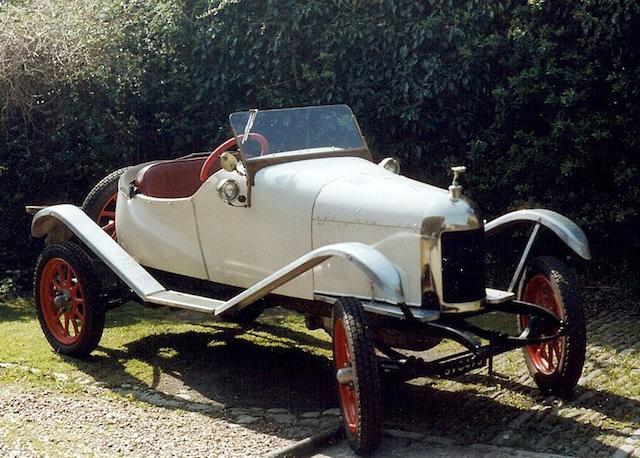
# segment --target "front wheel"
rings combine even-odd
[[[38,318],[45,337],[56,352],[67,355],[78,357],[86,356],[97,347],[103,332],[105,320],[105,308],[101,297],[99,284],[91,259],[82,248],[70,242],[64,242],[46,247],[37,261],[34,283],[34,294]]]
[[[521,300],[542,306],[553,312],[565,322],[567,329],[566,335],[553,340],[527,346],[523,348],[525,361],[534,380],[543,393],[564,396],[570,395],[575,387],[581,375],[585,359],[586,347],[586,330],[583,304],[580,300],[575,279],[565,264],[553,257],[544,256],[534,259],[529,263],[519,287],[519,296]],[[526,327],[530,319],[528,315],[519,315],[519,323],[521,330]],[[551,335],[559,329],[545,329],[542,334]]]
[[[380,441],[382,421],[380,383],[372,333],[360,301],[354,298],[340,298],[334,306],[332,331],[333,339],[333,353],[340,404],[348,442],[357,454],[370,453],[378,447]]]

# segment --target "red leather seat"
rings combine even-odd
[[[201,185],[199,174],[207,155],[159,162],[148,165],[138,171],[135,181],[135,185],[140,193],[151,197],[162,198],[179,198],[190,197],[198,190]]]

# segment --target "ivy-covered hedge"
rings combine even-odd
[[[32,58],[30,65],[50,71],[34,72],[28,81],[30,93],[42,99],[42,107],[5,96],[0,117],[0,228],[0,253],[26,259],[38,244],[28,240],[28,219],[21,214],[23,204],[65,200],[79,203],[92,184],[106,173],[125,164],[178,155],[215,146],[228,135],[227,115],[236,109],[346,103],[353,107],[375,156],[398,155],[407,174],[445,186],[450,180],[449,166],[463,162],[469,169],[467,189],[490,217],[521,206],[542,206],[567,214],[586,228],[598,259],[633,265],[640,254],[639,194],[640,64],[640,5],[612,0],[581,1],[449,0],[412,1],[356,0],[194,0],[146,2],[142,0],[95,0],[84,8],[69,8],[70,0],[35,2],[50,9],[33,15],[34,5],[0,6],[0,25],[28,44],[27,30],[36,30],[47,22],[67,25],[59,40],[83,46],[75,64],[52,72],[46,55]],[[36,52],[27,45],[21,53]],[[50,55],[60,51],[51,44]]]

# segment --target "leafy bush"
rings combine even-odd
[[[92,185],[109,171],[127,164],[159,157],[175,149],[191,149],[189,113],[184,108],[191,98],[188,65],[191,20],[177,2],[111,1],[96,0],[78,3],[66,0],[47,0],[5,6],[1,12],[0,57],[4,56],[0,70],[1,117],[0,122],[0,202],[0,256],[7,258],[6,264],[31,260],[40,243],[31,241],[29,235],[29,219],[24,213],[24,205],[65,201],[80,203]]]

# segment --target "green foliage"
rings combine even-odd
[[[640,5],[635,2],[577,2],[568,0],[521,5],[514,12],[509,25],[509,52],[505,54],[501,72],[505,76],[492,87],[492,102],[496,105],[491,124],[479,134],[477,142],[471,144],[468,162],[474,165],[472,185],[479,198],[493,215],[510,207],[533,205],[559,210],[573,217],[586,229],[595,245],[595,255],[617,262],[636,259],[640,245],[638,203],[640,197],[638,148],[640,140],[640,53],[631,44],[640,41]]]
[[[11,66],[0,67],[0,94],[5,94],[4,82],[20,83],[22,97],[0,98],[0,228],[0,253],[29,251],[28,218],[21,214],[24,203],[79,202],[100,177],[123,165],[211,148],[228,136],[227,114],[239,109],[346,103],[353,107],[375,156],[398,155],[407,174],[442,186],[449,183],[449,166],[462,162],[470,168],[467,191],[491,217],[524,205],[542,206],[567,214],[585,227],[598,256],[614,261],[639,259],[638,210],[640,59],[634,43],[640,42],[640,7],[637,2],[599,1],[458,1],[308,0],[193,0],[146,2],[139,0],[93,0],[80,7],[68,0],[15,3],[0,8],[3,29],[0,56],[12,54]],[[28,62],[27,79],[15,62]],[[48,30],[35,42],[29,31]]]
[[[191,84],[188,67],[191,33],[190,18],[181,2],[109,1],[95,0],[78,5],[75,1],[47,1],[18,4],[1,12],[2,35],[12,40],[0,40],[0,56],[9,56],[0,67],[0,94],[4,94],[0,102],[0,204],[0,257],[8,257],[17,262],[30,256],[29,218],[24,213],[24,205],[53,203],[63,201],[80,203],[92,185],[106,173],[123,165],[159,157],[175,150],[188,150],[192,148],[190,115],[188,111]],[[12,97],[6,96],[15,86],[22,89]]]

